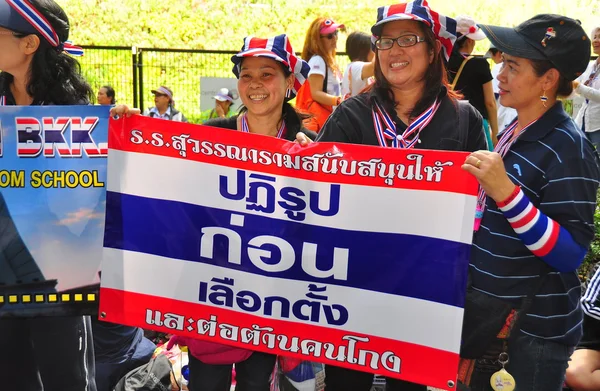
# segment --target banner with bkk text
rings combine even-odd
[[[276,138],[134,116],[110,121],[105,238],[100,307],[102,319],[230,345],[337,365],[443,388],[456,379],[465,290],[477,189],[476,180],[461,169],[466,153],[417,150],[403,151],[345,144],[315,143],[307,148]]]
[[[29,317],[85,314],[96,314],[104,223],[107,137],[109,106],[0,106],[0,317]]]

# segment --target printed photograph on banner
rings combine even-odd
[[[347,144],[314,143],[307,147],[276,138],[136,116],[109,121],[109,153],[106,189],[106,219],[99,314],[105,320],[174,334],[193,351],[203,352],[208,342],[350,368],[439,387],[456,380],[468,264],[476,202],[477,182],[461,168],[467,153],[423,150],[396,150]]]
[[[99,277],[104,229],[108,108],[99,106],[1,106],[0,114],[0,318],[12,316],[29,317],[97,313]]]

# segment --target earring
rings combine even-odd
[[[286,98],[290,98],[292,94],[292,92],[290,88],[287,88],[285,95]]]
[[[546,90],[543,90],[543,94],[540,97],[540,99],[544,107],[547,107],[547,103],[548,97],[546,95]]]

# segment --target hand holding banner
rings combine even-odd
[[[393,150],[371,147],[317,143],[305,148],[283,140],[226,130],[136,117],[110,121],[105,246],[101,292],[101,312],[104,320],[149,328],[244,348],[298,357],[445,388],[456,379],[467,269],[478,184],[460,168],[466,153],[416,150]]]

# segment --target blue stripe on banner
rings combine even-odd
[[[459,307],[463,306],[470,246],[466,244],[432,238],[399,234],[362,232],[330,228],[268,218],[263,216],[235,213],[236,217],[230,211],[178,202],[140,197],[107,191],[106,223],[104,243],[105,247],[145,253],[177,259],[211,264],[265,276],[346,286],[426,300]],[[317,245],[317,269],[324,271],[331,270],[335,247],[349,249],[347,279],[315,277],[302,269],[303,243],[313,243]],[[215,236],[212,258],[200,256],[201,246],[202,230],[209,227],[217,231],[233,230],[238,233],[243,245],[238,264],[227,262],[237,257],[238,252],[229,250],[237,247],[222,235]],[[257,236],[272,235],[274,240],[286,239],[294,250],[296,258],[290,261],[290,266],[287,270],[270,272],[262,269],[269,268],[274,269],[281,257],[281,253],[274,244],[259,244]],[[255,264],[258,257],[262,256],[263,268],[257,267],[248,255],[249,251],[253,253]],[[338,261],[345,258],[338,252]],[[270,251],[274,259],[269,256]]]

